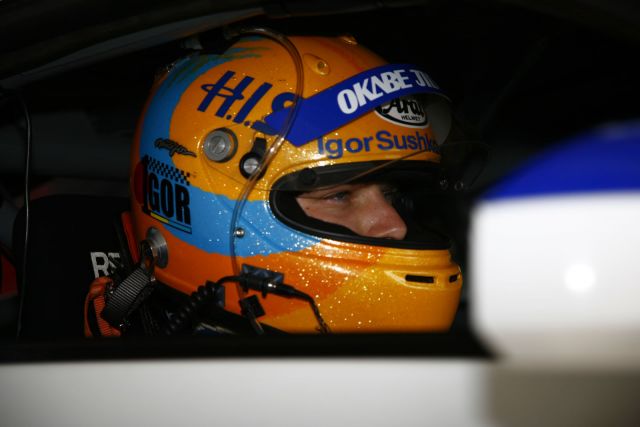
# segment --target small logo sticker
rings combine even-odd
[[[428,118],[421,104],[415,97],[405,96],[406,97],[397,98],[388,103],[375,108],[376,114],[385,120],[390,122],[408,127],[417,128],[425,128],[428,123]]]
[[[159,138],[154,141],[155,147],[161,149],[167,149],[171,158],[174,154],[178,154],[196,157],[196,154],[190,151],[186,148],[177,142],[170,139]]]
[[[187,172],[148,156],[144,156],[135,175],[136,198],[142,205],[142,209],[144,213],[161,222],[176,229],[189,233],[192,231],[191,222],[191,197],[189,189],[190,185],[189,179],[191,175]]]

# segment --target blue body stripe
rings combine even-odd
[[[559,194],[622,191],[640,191],[640,123],[633,123],[624,125],[614,125],[587,134],[581,135],[562,144],[542,152],[500,182],[483,196],[483,200],[493,200]]]

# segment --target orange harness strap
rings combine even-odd
[[[90,324],[90,318],[94,318],[101,337],[118,337],[122,334],[120,330],[110,325],[107,321],[102,318],[101,314],[105,307],[105,294],[107,286],[112,283],[112,279],[108,277],[99,277],[94,280],[85,299],[84,310],[84,333],[86,337],[95,337]],[[130,211],[126,211],[121,214],[121,220],[127,247],[120,250],[128,250],[134,264],[139,262],[139,254],[135,242]]]
[[[105,320],[101,316],[102,310],[104,309],[105,303],[104,295],[107,287],[113,281],[108,277],[99,277],[92,282],[89,292],[85,300],[84,309],[84,333],[86,337],[94,337],[94,334],[89,324],[89,316],[94,317],[94,315],[101,337],[118,337],[122,334],[118,329],[113,327]],[[93,305],[93,313],[88,309]]]

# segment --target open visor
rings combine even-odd
[[[343,164],[304,169],[280,179],[275,185],[270,195],[270,202],[273,212],[282,222],[296,229],[315,236],[335,240],[379,246],[419,249],[447,249],[451,244],[440,228],[439,209],[434,208],[442,194],[440,190],[441,168],[433,162],[404,160],[391,162],[370,162]]]

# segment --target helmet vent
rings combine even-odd
[[[405,275],[405,280],[409,282],[428,283],[434,283],[434,277],[432,276],[411,275]]]
[[[324,76],[328,75],[330,72],[330,68],[328,63],[323,59],[311,54],[304,54],[303,58],[305,62],[310,69],[317,74]]]
[[[457,280],[459,276],[459,274],[453,274],[455,275],[450,275],[449,278],[449,282],[452,283],[456,281],[457,281]]]

